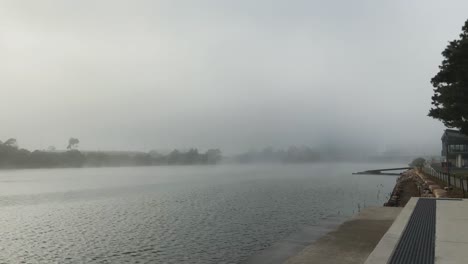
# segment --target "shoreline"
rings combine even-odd
[[[278,242],[241,262],[244,264],[261,264],[284,263],[289,259],[297,255],[309,246],[317,241],[322,237],[331,232],[332,232],[345,222],[349,220],[349,217],[337,215],[321,219],[317,224],[310,226],[306,226],[302,228],[288,237]]]
[[[283,262],[287,264],[325,263],[344,264],[354,264],[365,263],[383,238],[407,204],[413,197],[434,198],[460,198],[457,188],[444,190],[447,184],[426,174],[415,168],[403,172],[397,179],[389,200],[381,207],[370,207],[366,208],[341,224],[335,229],[324,235],[306,247],[296,255]]]
[[[410,199],[412,197],[431,197],[427,191],[427,187],[423,180],[417,174],[413,168],[402,173],[397,179],[393,190],[388,201],[382,206],[387,207],[404,207]]]
[[[369,207],[364,209],[360,212],[340,225],[334,230],[326,234],[306,247],[296,255],[286,260],[285,264],[325,263],[344,264],[357,264],[364,263],[401,211],[403,207]]]
[[[386,233],[411,197],[431,197],[432,195],[423,179],[419,176],[413,168],[402,173],[396,178],[396,182],[391,194],[389,200],[380,207],[371,207],[365,208],[358,213],[347,219],[343,222],[305,247],[295,255],[282,262],[273,262],[276,263],[295,264],[320,263],[353,264],[364,263]]]
[[[383,205],[387,207],[404,207],[411,198],[412,197],[435,198],[463,198],[463,192],[454,186],[448,189],[447,183],[440,180],[423,172],[418,167],[404,172],[398,177],[394,188],[388,202]]]

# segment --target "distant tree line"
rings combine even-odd
[[[260,151],[253,150],[236,156],[235,161],[242,163],[267,162],[297,163],[302,163],[315,162],[320,160],[320,156],[319,152],[306,146],[291,146],[286,149],[273,149],[272,147],[268,147]]]
[[[221,151],[217,149],[211,149],[202,154],[195,148],[186,151],[175,150],[170,153],[165,155],[152,151],[148,153],[142,152],[80,152],[77,148],[79,140],[75,138],[70,138],[66,151],[57,151],[55,147],[51,146],[46,150],[40,150],[30,151],[19,147],[16,139],[10,138],[4,142],[0,141],[0,168],[53,168],[94,167],[117,166],[141,166],[164,165],[180,165],[203,164],[215,164],[221,161],[222,157]]]
[[[192,148],[191,150],[185,151],[174,150],[168,154],[161,154],[156,151],[150,151],[149,153],[141,152],[126,152],[122,151],[116,152],[84,152],[86,162],[85,165],[91,167],[118,166],[141,166],[164,165],[185,165],[208,164],[216,164],[220,162],[222,158],[222,154],[220,150],[216,149],[211,149],[202,154],[196,148]]]
[[[18,147],[16,139],[11,138],[2,143],[0,140],[0,168],[41,168],[64,167],[82,167],[85,163],[85,156],[77,150],[70,150],[63,152],[42,151],[40,150],[31,151]]]

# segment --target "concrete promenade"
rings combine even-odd
[[[364,263],[369,255],[392,224],[400,212],[402,208],[396,207],[374,207],[372,208],[367,208],[362,211],[356,216],[341,225],[335,230],[322,237],[307,247],[298,254],[288,259],[285,263],[290,264],[321,263],[346,264],[360,264]]]
[[[422,198],[412,197],[404,208],[392,207],[368,208],[364,210],[358,215],[341,225],[335,230],[322,237],[307,247],[298,254],[288,259],[285,263],[290,264],[320,263],[349,264],[359,263],[372,264],[378,264],[389,263],[397,245],[403,241],[402,236],[406,231],[408,224],[419,199],[435,199],[435,228],[432,229],[435,234],[432,239],[433,257],[435,264],[468,264],[468,199],[448,199]],[[411,263],[404,260],[395,261],[394,257],[391,263]],[[415,252],[409,247],[410,254],[425,254],[421,251]],[[414,234],[417,240],[421,234]],[[423,218],[426,211],[422,211]]]
[[[436,204],[435,243],[435,264],[445,264],[468,263],[468,200],[444,199],[437,199]],[[379,243],[375,249],[370,255],[365,264],[379,264],[388,262],[396,246],[399,241],[407,223],[419,198],[412,198]]]
[[[465,199],[461,201],[451,201],[437,200],[436,227],[436,239],[435,256],[436,260],[435,263],[468,263],[468,200]]]

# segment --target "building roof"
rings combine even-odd
[[[449,140],[466,141],[468,141],[468,136],[464,134],[463,135],[460,131],[451,129],[446,129],[441,139],[443,140],[446,138]]]

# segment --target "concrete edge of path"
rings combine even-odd
[[[382,238],[369,256],[365,262],[365,264],[378,264],[387,263],[391,256],[409,220],[419,198],[413,197],[406,205],[389,229]]]

